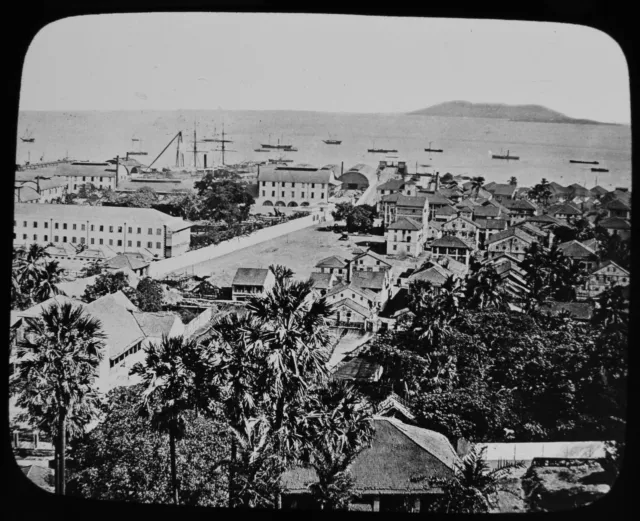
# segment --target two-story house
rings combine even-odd
[[[615,217],[625,219],[631,219],[631,210],[630,205],[625,202],[621,200],[616,198],[607,203],[603,204],[603,208],[607,211],[608,217]]]
[[[418,257],[422,253],[425,240],[425,232],[423,224],[409,217],[400,217],[390,224],[385,231],[386,245],[386,251],[387,255],[397,255],[404,254]]]
[[[577,291],[577,297],[581,299],[590,298],[596,298],[605,291],[615,286],[628,286],[630,283],[630,275],[629,271],[623,268],[614,262],[609,260],[593,268],[583,287]]]
[[[444,236],[453,236],[457,237],[467,244],[474,251],[478,249],[479,245],[480,226],[475,222],[463,216],[458,216],[442,224],[442,231]]]
[[[477,218],[473,221],[478,225],[479,247],[481,248],[485,248],[488,239],[492,236],[508,229],[509,227],[509,222],[505,219],[491,219]]]
[[[472,250],[470,246],[459,238],[455,236],[450,236],[444,235],[440,238],[435,240],[431,243],[431,251],[433,259],[438,259],[445,256],[449,256],[455,260],[469,266],[470,255]]]
[[[514,199],[517,190],[517,186],[510,184],[505,184],[494,183],[485,186],[485,189],[491,193],[496,201],[501,202]]]
[[[266,168],[261,170],[258,176],[258,193],[256,199],[256,206],[304,207],[311,206],[316,206],[322,203],[326,203],[336,188],[342,184],[335,179],[333,170],[308,167],[276,167],[272,169]]]
[[[524,199],[504,199],[501,203],[504,207],[508,209],[510,213],[509,218],[512,225],[536,214],[539,210],[537,205],[531,201]]]
[[[386,230],[391,223],[395,221],[400,217],[409,217],[420,223],[426,228],[429,220],[429,204],[427,199],[424,195],[414,196],[403,195],[401,192],[393,194],[382,196],[380,203],[384,230]]]
[[[550,206],[547,210],[546,213],[565,223],[570,224],[575,220],[580,218],[582,215],[582,211],[570,203],[561,203]]]
[[[326,273],[335,274],[338,280],[347,280],[349,275],[349,261],[337,256],[330,256],[319,261],[315,266],[319,273]]]
[[[598,257],[597,252],[576,240],[571,241],[565,242],[558,245],[559,250],[567,257],[571,259],[582,267],[590,271],[598,265]]]
[[[490,237],[487,241],[488,258],[496,257],[506,252],[520,261],[524,260],[525,256],[525,250],[534,243],[536,239],[519,228],[509,228]]]
[[[625,219],[618,217],[608,217],[600,220],[599,226],[605,229],[609,235],[618,235],[621,239],[625,240],[630,238],[631,232],[631,225],[629,221]]]
[[[275,284],[275,275],[270,269],[250,268],[238,268],[232,282],[232,300],[239,301],[246,301],[253,297],[264,296]]]

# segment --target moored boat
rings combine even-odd
[[[580,164],[589,164],[598,165],[599,163],[598,161],[594,161],[576,160],[572,160],[574,159],[568,161],[571,163]]]

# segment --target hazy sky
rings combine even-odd
[[[342,112],[406,112],[450,100],[540,104],[574,117],[627,123],[631,120],[627,63],[618,45],[604,33],[583,26],[524,22],[314,15],[249,14],[175,14],[101,15],[64,19],[42,29],[35,37],[25,59],[20,110],[52,110],[279,109]]]

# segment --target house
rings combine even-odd
[[[582,216],[582,212],[571,203],[561,203],[550,206],[547,210],[546,213],[565,223],[570,224],[575,220]]]
[[[571,259],[582,267],[589,270],[593,269],[598,264],[598,257],[595,251],[577,240],[573,240],[571,241],[565,242],[558,245],[559,250],[567,257]]]
[[[377,180],[376,172],[374,168],[365,164],[357,164],[345,172],[337,179],[342,185],[342,190],[366,190],[371,184],[376,184]]]
[[[410,284],[418,282],[426,282],[430,284],[436,289],[441,288],[449,277],[454,276],[453,272],[438,264],[433,263],[429,268],[414,273],[408,278],[408,283]]]
[[[172,257],[182,254],[189,249],[191,224],[178,217],[174,217],[150,208],[141,208],[47,204],[35,204],[16,203],[14,207],[14,243],[20,245],[35,243],[46,247],[51,243],[58,246],[65,243],[79,246],[84,244],[88,247],[107,245],[117,252],[135,251],[141,248],[147,248],[160,258]]]
[[[480,228],[479,224],[463,216],[458,216],[442,224],[442,232],[444,236],[453,236],[457,237],[467,244],[474,251],[478,249],[479,243]]]
[[[446,222],[454,218],[459,214],[459,210],[449,204],[448,206],[442,206],[437,208],[433,214],[432,222],[436,221],[441,222]]]
[[[494,199],[500,202],[510,199],[514,199],[517,189],[517,185],[492,183],[490,186],[485,185],[485,189],[491,193],[492,193]]]
[[[402,193],[394,193],[396,194],[386,195],[381,198],[380,205],[382,212],[383,226],[385,229],[393,222],[402,217],[409,217],[420,223],[426,229],[429,218],[429,203],[427,199],[424,195],[414,196],[403,195]]]
[[[232,300],[237,301],[246,301],[253,297],[264,296],[266,292],[272,289],[275,284],[275,276],[270,269],[250,268],[238,268],[232,282]]]
[[[618,217],[607,217],[600,221],[599,225],[606,230],[609,235],[618,235],[621,239],[625,240],[630,238],[631,232],[631,226],[629,221],[625,219]]]
[[[488,260],[488,263],[494,266],[497,274],[500,278],[503,288],[514,302],[522,302],[530,292],[529,286],[526,279],[526,273],[519,265],[516,259],[507,254]]]
[[[484,248],[488,239],[492,236],[509,228],[509,222],[505,219],[482,219],[478,218],[473,221],[478,225],[479,248]]]
[[[309,279],[313,284],[312,289],[320,296],[324,296],[333,286],[339,282],[335,273],[326,273],[312,272]]]
[[[510,214],[510,223],[513,224],[527,218],[535,215],[539,210],[537,205],[530,201],[525,199],[506,199],[502,201],[503,206],[509,210]]]
[[[316,206],[322,203],[326,203],[336,188],[342,184],[336,179],[333,171],[328,169],[321,169],[310,167],[276,167],[272,169],[266,168],[261,170],[258,176],[258,196],[256,200],[256,206],[274,206],[299,207]]]
[[[448,256],[468,266],[471,249],[467,244],[457,237],[444,235],[439,239],[434,240],[431,244],[432,257],[436,259],[444,256]]]
[[[486,242],[489,258],[496,257],[504,253],[508,253],[520,261],[524,260],[525,254],[525,249],[535,242],[537,242],[535,238],[518,228],[511,228],[491,236]]]
[[[592,195],[591,191],[580,185],[576,183],[568,186],[568,198],[574,200],[572,199],[577,199],[581,202],[587,199]]]
[[[346,283],[339,283],[327,290],[325,297],[328,304],[335,304],[341,300],[348,299],[353,301],[369,310],[378,308],[379,299],[377,294],[367,289],[352,283]]]
[[[527,220],[521,221],[513,225],[513,227],[519,228],[538,240],[539,242],[549,248],[553,243],[554,235],[553,231],[549,229],[544,230]]]
[[[123,269],[128,269],[139,277],[147,277],[149,272],[150,259],[139,253],[121,253],[111,258],[103,263],[104,268],[110,271],[119,271]]]
[[[350,270],[349,280],[351,280],[354,271],[367,271],[374,272],[391,270],[392,264],[379,255],[369,250],[356,254],[349,265],[349,272]]]
[[[433,193],[423,193],[427,200],[428,204],[428,214],[429,220],[433,220],[438,210],[442,209],[444,207],[452,205],[452,201],[441,193],[437,191]]]
[[[374,311],[348,298],[344,298],[333,303],[333,312],[332,317],[334,326],[347,327],[351,327],[364,330],[371,330],[374,318]]]
[[[387,227],[385,231],[386,245],[386,251],[387,255],[395,255],[404,254],[416,257],[422,253],[425,240],[426,240],[423,224],[410,217],[399,217]]]
[[[597,298],[603,292],[615,286],[629,286],[630,282],[630,275],[629,271],[621,267],[614,262],[609,260],[592,269],[583,287],[576,291],[579,299],[590,298]]]
[[[451,272],[459,278],[464,278],[467,274],[469,269],[468,266],[447,256],[441,256],[437,261],[438,264]]]
[[[443,233],[442,229],[443,223],[438,221],[430,221],[427,231],[427,241],[431,241],[442,237]]]
[[[460,462],[459,458],[446,437],[433,431],[406,424],[396,419],[375,416],[373,421],[375,433],[370,447],[363,449],[356,457],[349,470],[354,482],[353,490],[359,499],[350,506],[351,510],[387,512],[395,511],[409,501],[415,512],[426,512],[429,504],[441,491],[430,486],[428,482],[414,479],[419,476],[427,480],[431,478],[452,478]],[[308,486],[318,480],[314,468],[298,466],[285,472],[281,480],[282,490],[281,503],[283,509],[296,509],[315,508]]]
[[[551,182],[548,186],[549,191],[551,192],[551,196],[549,199],[549,203],[561,203],[565,201],[569,198],[570,189],[561,185],[556,182]]]
[[[493,219],[505,219],[507,216],[501,208],[488,203],[483,205],[477,206],[473,208],[473,220],[484,219],[488,220]]]
[[[319,273],[334,273],[341,279],[347,279],[349,274],[349,261],[337,256],[330,256],[319,261],[315,266]]]
[[[37,203],[50,203],[64,198],[67,192],[67,182],[64,178],[49,176],[44,176],[39,173],[29,172],[16,172],[14,188],[14,202]]]
[[[630,219],[631,215],[631,210],[630,205],[621,200],[616,198],[607,203],[603,204],[602,206],[607,212],[609,217],[615,217],[625,219]]]
[[[378,309],[383,309],[391,295],[391,274],[390,270],[378,271],[367,271],[353,270],[351,277],[351,284],[370,291],[377,296],[377,301],[379,304]]]
[[[391,179],[377,186],[378,200],[379,202],[382,196],[400,192],[405,184],[405,180],[397,178],[399,179]]]

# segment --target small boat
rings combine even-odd
[[[297,152],[298,150],[299,149],[295,148],[291,147],[293,148],[287,148],[286,151],[291,152]]]
[[[269,149],[261,148],[257,148],[259,149],[254,149],[254,152],[267,152],[267,153],[271,151]]]
[[[323,140],[324,143],[330,145],[339,145],[343,142],[340,140],[331,139],[330,139]]]
[[[569,160],[570,163],[583,164],[592,164],[596,165],[600,163],[597,161],[593,161],[575,160]]]
[[[286,158],[281,158],[275,159],[271,158],[267,160],[269,164],[284,164],[291,163],[295,160]]]
[[[507,150],[507,154],[506,155],[502,154],[492,154],[492,158],[495,159],[514,160],[520,160],[519,156],[513,156],[509,155],[509,150]]]
[[[24,136],[20,138],[23,142],[32,143],[36,140],[32,137],[30,132],[27,129]]]
[[[609,170],[604,168],[591,168],[591,171],[594,172],[609,172]]]
[[[370,153],[396,153],[399,151],[396,149],[382,149],[372,148],[367,150]]]
[[[429,147],[424,149],[424,151],[429,152],[443,153],[443,149],[437,149],[431,148],[431,143],[433,142],[429,142]]]
[[[267,144],[261,144],[262,148],[268,149],[272,149],[289,150],[294,147],[292,146],[294,145],[280,144],[280,140],[277,141],[279,142],[275,145],[270,144],[270,137],[269,139],[269,143]]]

